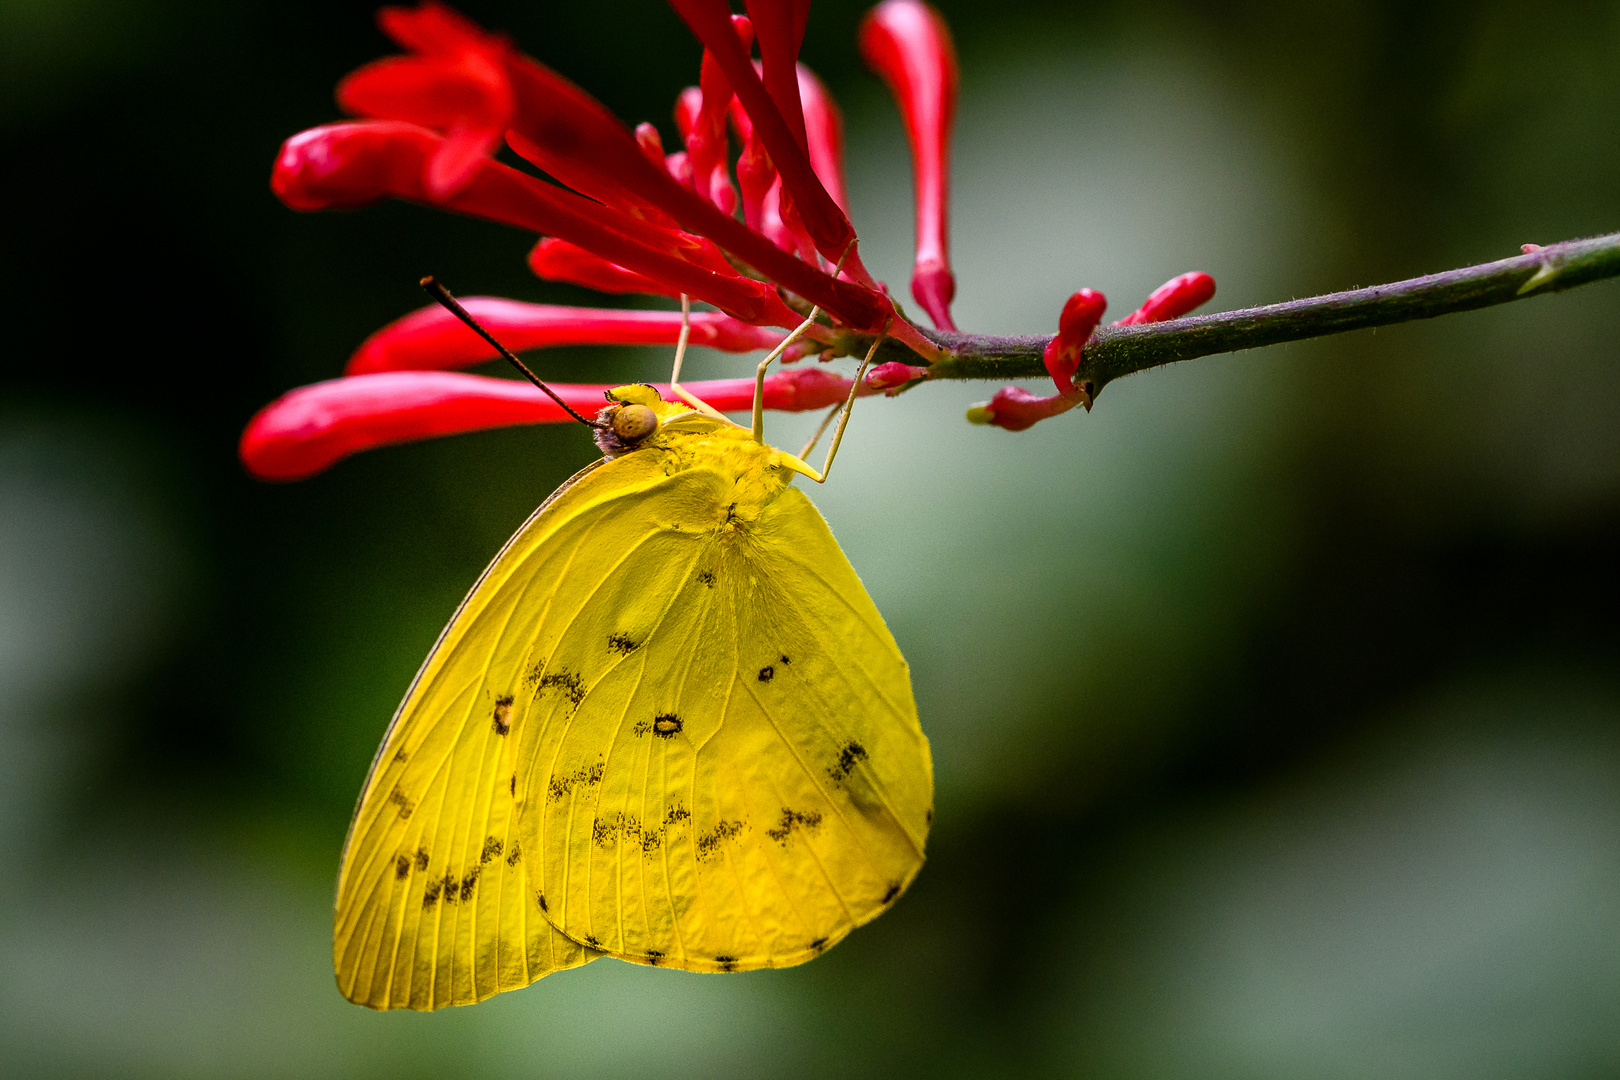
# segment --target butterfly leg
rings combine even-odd
[[[670,389],[673,394],[699,412],[728,424],[736,423],[722,413],[690,392],[680,385],[680,376],[690,334],[690,312],[691,304],[689,296],[683,293],[681,297],[682,309],[682,323],[677,345],[670,382]]]
[[[853,380],[849,395],[839,412],[838,421],[823,467],[819,472],[808,468],[804,473],[817,483],[825,483],[838,450],[854,403],[867,371],[885,335],[880,334],[874,338],[870,348]],[[756,403],[759,395],[756,390]],[[819,430],[816,439],[820,436]]]
[[[768,367],[776,359],[807,330],[813,325],[820,311],[819,306],[814,306],[805,322],[793,330],[757,367],[752,417],[752,434],[755,442],[763,444],[763,386]],[[832,272],[835,278],[841,274],[844,263],[855,246],[853,238],[840,257]],[[819,438],[826,425],[825,420],[805,452],[809,450]]]
[[[763,422],[763,389],[768,367],[790,346],[814,324],[819,312],[819,307],[812,307],[809,317],[796,328],[765,357],[756,368],[756,381],[752,417],[752,434],[755,442],[764,443]]]
[[[826,414],[810,439],[805,445],[797,456],[801,459],[807,458],[835,418],[839,415],[843,407],[841,403],[832,407]]]

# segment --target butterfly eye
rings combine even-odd
[[[611,422],[615,434],[626,442],[634,442],[644,439],[657,430],[659,421],[656,414],[650,407],[640,404],[627,404],[622,406],[614,413]]]

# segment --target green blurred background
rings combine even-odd
[[[1434,322],[1194,362],[1110,385],[1093,414],[1072,413],[1020,435],[965,425],[961,411],[993,387],[950,383],[859,407],[833,484],[814,493],[908,656],[939,779],[929,866],[896,909],[818,961],[789,971],[706,977],[602,962],[476,1006],[428,1016],[373,1014],[342,1001],[329,973],[330,898],[342,836],[368,761],[399,696],[454,605],[505,536],[593,451],[573,428],[521,429],[374,452],[296,486],[255,484],[234,460],[235,437],[253,410],[292,386],[333,375],[365,333],[422,303],[415,279],[432,271],[461,292],[583,303],[589,294],[526,277],[528,236],[407,206],[305,217],[275,203],[265,181],[280,139],[335,115],[336,78],[387,50],[366,3],[10,0],[0,3],[1,267],[7,304],[0,426],[0,1075],[137,1077],[557,1076],[1620,1077],[1620,292],[1613,283]],[[1620,227],[1620,5],[1613,3],[958,2],[946,3],[963,65],[953,204],[962,326],[984,332],[1050,332],[1067,293],[1093,285],[1123,314],[1172,273],[1211,271],[1222,309],[1410,276]],[[462,8],[589,87],[626,119],[668,122],[675,91],[695,79],[698,47],[658,2],[487,3]],[[895,108],[851,47],[861,4],[819,0],[805,52],[847,110],[852,211],[869,265],[903,291],[910,265],[910,172]],[[657,377],[668,350],[576,350],[537,355],[543,375],[584,380]],[[698,375],[741,374],[753,361],[709,355]],[[773,417],[771,432],[793,444],[806,419]]]

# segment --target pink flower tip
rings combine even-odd
[[[865,377],[865,386],[873,391],[889,389],[914,380],[927,377],[928,371],[926,367],[909,365],[901,362],[890,361],[879,365],[871,369]]]
[[[914,271],[911,287],[913,297],[939,329],[955,333],[957,328],[950,313],[950,306],[956,293],[956,281],[949,266],[940,261],[926,266],[920,261]]]
[[[1214,296],[1216,288],[1214,279],[1205,272],[1190,272],[1172,279],[1154,291],[1136,311],[1118,321],[1115,325],[1134,325],[1164,321],[1182,316],[1207,302]]]
[[[1072,393],[1059,393],[1043,397],[1016,386],[1007,386],[997,391],[991,401],[978,404],[966,411],[969,423],[1001,427],[1010,431],[1023,431],[1040,421],[1065,412],[1078,405],[1091,406],[1091,395],[1083,388],[1076,388]]]

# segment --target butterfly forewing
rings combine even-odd
[[[572,938],[617,955],[707,971],[783,966],[808,959],[884,909],[919,869],[931,811],[932,781],[927,745],[917,723],[906,666],[874,607],[813,506],[791,487],[756,506],[736,497],[743,484],[722,472],[695,468],[616,500],[615,514],[642,524],[620,536],[597,534],[616,547],[608,581],[589,590],[565,582],[550,617],[533,650],[535,702],[518,749],[519,834],[549,918]]]

